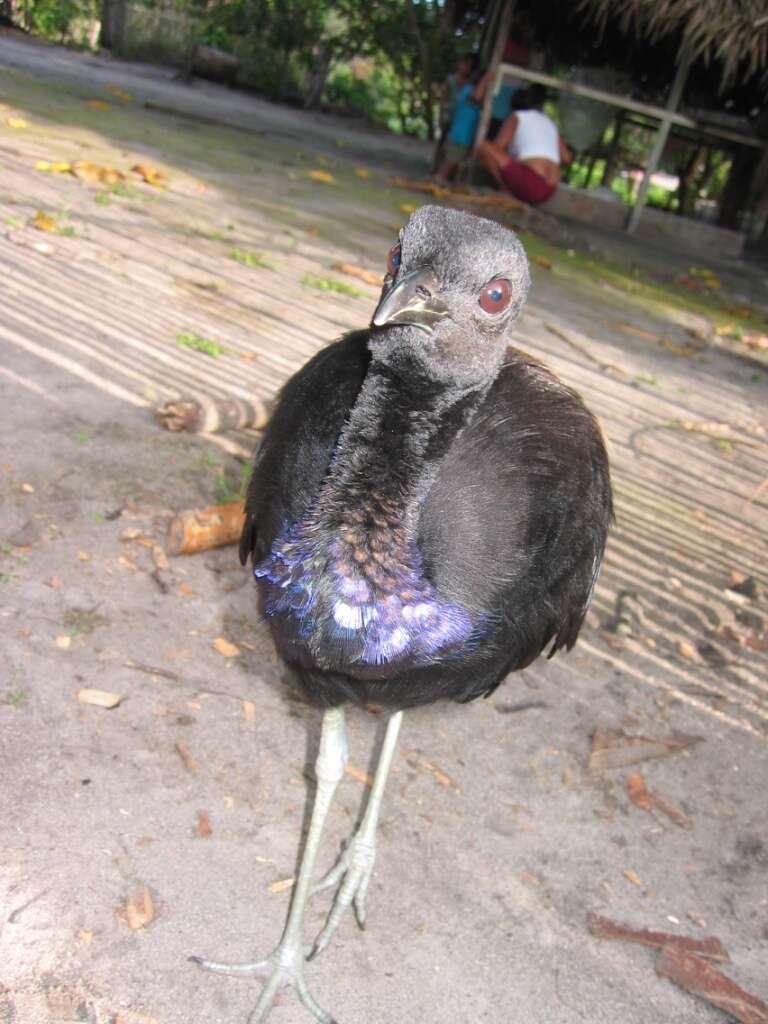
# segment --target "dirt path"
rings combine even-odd
[[[162,541],[170,512],[237,491],[252,435],[192,438],[161,432],[150,415],[159,399],[185,391],[267,396],[320,345],[368,319],[378,290],[333,268],[342,261],[377,270],[413,196],[391,188],[365,155],[390,142],[337,128],[254,100],[262,136],[141,108],[104,90],[111,83],[138,97],[162,88],[166,107],[185,91],[160,72],[149,82],[144,70],[36,48],[36,78],[19,71],[19,43],[0,37],[0,544],[0,775],[0,1020],[31,1024],[77,1020],[131,1024],[241,1024],[256,1000],[252,983],[200,975],[185,960],[191,952],[236,959],[269,952],[279,934],[288,895],[279,883],[292,875],[308,789],[305,769],[317,737],[317,715],[292,699],[256,615],[249,578],[228,549],[156,568],[153,545]],[[366,933],[345,921],[335,945],[309,969],[316,996],[342,1023],[449,1022],[716,1022],[725,1017],[655,976],[649,950],[589,938],[586,912],[685,934],[717,934],[732,953],[728,973],[766,999],[768,811],[764,797],[768,754],[765,381],[755,365],[699,345],[679,322],[649,313],[599,280],[578,283],[558,265],[534,270],[535,288],[516,340],[579,389],[602,419],[613,456],[618,521],[582,643],[570,656],[539,664],[512,679],[489,701],[410,713],[387,799]],[[662,738],[677,730],[704,738],[684,753],[601,772],[587,771],[591,735],[597,725]],[[377,722],[351,715],[353,775],[342,784],[322,857],[330,862],[358,812]],[[38,162],[78,160],[119,168],[128,178],[113,189],[34,169]],[[632,770],[688,817],[690,829],[633,805],[625,788]],[[138,930],[126,924],[126,899],[150,892],[154,919]],[[114,691],[124,699],[111,712],[77,702],[83,686]],[[168,188],[154,188],[129,169],[143,162],[168,174]],[[287,994],[269,1024],[298,1024],[303,1014]],[[756,580],[756,597],[729,590],[733,573]],[[218,358],[188,347],[190,336],[218,343]],[[238,646],[239,655],[225,659],[213,645],[219,636]],[[317,898],[307,930],[320,928],[327,901]],[[38,211],[53,219],[51,232],[31,226]],[[196,110],[217,89],[192,93]],[[360,294],[323,290],[333,280]]]

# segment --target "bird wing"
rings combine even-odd
[[[575,641],[588,606],[602,558],[612,508],[607,458],[599,427],[579,397],[541,365],[520,351],[509,349],[503,369],[471,423],[462,432],[443,461],[423,508],[420,523],[420,544],[426,573],[444,599],[462,604],[483,625],[483,642],[509,651],[507,670],[526,666],[551,642],[550,654],[562,646],[570,648]]]
[[[240,559],[244,565],[250,556],[255,564],[267,554],[280,528],[297,520],[307,509],[317,494],[325,475],[340,432],[363,382],[370,358],[367,347],[368,331],[352,332],[321,351],[284,385],[278,397],[276,406],[256,454],[245,505],[246,516],[240,543]]]

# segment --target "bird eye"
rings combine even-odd
[[[387,272],[394,277],[401,263],[401,247],[399,243],[393,246],[389,251],[387,259]]]
[[[491,315],[498,314],[508,306],[511,298],[511,287],[509,281],[503,278],[495,278],[483,287],[479,297],[479,303],[484,312]]]

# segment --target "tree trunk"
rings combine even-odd
[[[606,155],[606,161],[601,180],[601,186],[610,187],[613,179],[616,173],[616,167],[620,151],[621,136],[624,125],[625,112],[620,110],[613,123],[613,136]]]
[[[718,221],[718,226],[735,229],[739,227],[739,216],[746,206],[750,195],[750,187],[758,162],[760,153],[753,149],[740,148],[734,155],[729,175],[720,200],[720,207]]]

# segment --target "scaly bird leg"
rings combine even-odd
[[[347,760],[347,743],[343,709],[334,707],[324,713],[320,746],[315,768],[317,787],[309,830],[285,928],[279,945],[266,960],[254,963],[226,964],[195,957],[189,958],[207,970],[236,975],[258,975],[267,979],[258,1002],[249,1020],[250,1024],[258,1024],[265,1019],[279,989],[286,984],[296,989],[303,1004],[321,1024],[334,1024],[333,1018],[315,1002],[308,989],[304,976],[305,953],[302,938],[303,917],[309,893],[312,874],[325,819],[338,783],[342,777]]]
[[[358,924],[363,929],[365,925],[365,899],[375,860],[375,839],[385,785],[390,769],[402,720],[403,711],[398,711],[389,718],[370,794],[362,822],[335,866],[314,888],[313,893],[334,886],[343,878],[343,882],[336,896],[325,926],[316,939],[308,959],[312,959],[328,945],[348,906],[352,903]]]

